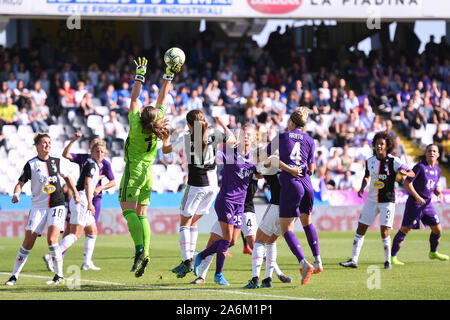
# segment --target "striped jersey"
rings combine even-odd
[[[85,186],[86,178],[91,178],[90,187],[90,191],[93,193],[96,187],[99,180],[100,174],[100,169],[96,161],[91,158],[88,158],[85,162],[76,185],[77,190],[79,191],[81,195],[85,194]]]
[[[365,178],[366,177],[370,176],[368,199],[375,201],[378,203],[395,202],[395,187],[396,175],[401,169],[408,170],[407,166],[401,162],[399,158],[389,154],[383,159],[379,160],[375,155],[366,160]]]
[[[46,160],[42,160],[37,156],[27,161],[18,180],[26,184],[27,180],[31,182],[31,190],[33,195],[31,205],[34,208],[50,208],[65,204],[65,198],[63,190],[60,183],[60,177],[64,178],[68,175],[65,171],[61,171],[59,158],[50,157]]]

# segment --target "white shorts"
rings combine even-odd
[[[81,197],[80,203],[76,204],[73,197],[72,200],[71,198],[69,205],[71,214],[69,224],[74,225],[78,225],[86,227],[94,223],[95,223],[95,219],[90,210],[88,210],[88,204],[87,200],[83,197]]]
[[[48,227],[52,226],[56,226],[60,231],[64,231],[64,225],[67,211],[64,205],[48,208],[31,208],[29,214],[28,220],[25,229],[27,231],[31,231],[39,235],[41,235],[46,224]]]
[[[181,202],[180,211],[181,214],[186,217],[192,217],[196,214],[199,215],[203,215],[208,214],[217,194],[218,190],[217,186],[211,186],[199,187],[187,185]]]
[[[371,226],[377,215],[380,215],[380,225],[392,228],[393,223],[394,219],[395,209],[395,203],[390,202],[382,203],[378,203],[372,200],[368,199],[365,203],[362,209],[358,222],[359,222],[368,226]]]
[[[279,214],[279,205],[269,204],[260,223],[259,228],[264,233],[269,236],[273,235],[274,233],[277,237],[281,235],[281,230]]]
[[[252,212],[244,212],[243,217],[242,231],[244,235],[244,237],[252,236],[256,236],[256,232],[258,228],[258,226],[256,217],[256,213]]]

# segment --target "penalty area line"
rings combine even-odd
[[[226,293],[235,295],[237,294],[244,295],[257,296],[263,298],[276,298],[290,300],[316,300],[318,299],[304,297],[284,296],[280,295],[262,294],[253,291],[249,292],[245,292],[234,290],[206,289],[200,288],[178,287],[169,287],[156,285],[146,284],[131,284],[112,282],[98,280],[82,279],[78,279],[83,282],[102,284],[114,286],[138,287],[160,289],[165,290],[183,290],[202,291],[207,292]],[[20,274],[21,277],[35,278],[44,279],[52,279],[52,277],[34,275]],[[1,275],[10,275],[10,273],[0,272]],[[74,280],[70,278],[65,278],[65,280]]]

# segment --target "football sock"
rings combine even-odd
[[[241,237],[243,241],[243,245],[245,248],[248,244],[242,231],[241,232]]]
[[[430,252],[436,252],[438,247],[441,236],[441,233],[437,234],[435,234],[432,232],[431,231],[429,239],[430,243]]]
[[[196,248],[196,245],[198,237],[198,227],[196,226],[191,226],[190,229],[190,254],[189,258],[192,259],[194,256]]]
[[[230,245],[230,242],[222,239],[223,240],[216,241],[219,242],[219,243],[217,247],[217,253],[216,266],[216,270],[215,274],[223,273],[222,272],[225,261],[226,256],[225,255]]]
[[[86,235],[85,241],[84,244],[84,254],[83,263],[86,264],[91,263],[95,246],[95,244],[97,236],[95,235]]]
[[[128,228],[131,236],[134,242],[136,250],[136,253],[138,253],[144,248],[144,244],[143,233],[142,225],[134,209],[126,209],[124,210],[123,211],[123,215],[127,222]]]
[[[18,278],[19,273],[20,273],[24,266],[31,250],[27,250],[25,249],[21,246],[17,254],[13,269],[12,275]]]
[[[149,254],[150,239],[151,233],[150,225],[147,218],[147,215],[138,215],[139,220],[142,226],[143,236],[143,243],[145,252],[145,256],[148,256]]]
[[[199,277],[206,279],[206,276],[210,266],[214,258],[214,255],[212,254],[202,259],[202,263],[200,266],[199,273]]]
[[[63,262],[61,249],[58,243],[53,245],[48,246],[50,254],[53,264],[56,268],[55,267],[55,272],[58,276],[63,277]]]
[[[274,265],[276,265],[277,251],[276,243],[269,243],[267,244],[266,245],[266,261],[265,278],[271,278],[273,274],[274,269]]]
[[[390,263],[391,251],[391,240],[390,236],[386,237],[387,238],[382,239],[383,247],[384,251],[385,261],[389,261]]]
[[[358,261],[362,246],[364,242],[364,235],[355,234],[353,242],[352,251],[352,259],[354,262],[358,262]]]
[[[406,234],[399,230],[395,236],[393,240],[391,251],[391,256],[397,256],[398,253],[405,238]]]
[[[77,241],[78,239],[75,234],[71,233],[70,233],[64,237],[59,244],[61,251],[65,251]]]
[[[318,234],[313,224],[312,223],[307,226],[303,227],[307,240],[312,252],[313,256],[317,256],[320,255],[319,243]]]
[[[286,242],[289,247],[291,251],[297,258],[300,263],[303,259],[304,261],[304,256],[300,243],[298,239],[292,231],[288,231],[283,234],[286,241]]]
[[[259,242],[255,242],[254,247],[252,253],[252,277],[259,277],[263,261],[264,253],[265,249],[264,244]]]
[[[183,261],[185,261],[189,259],[190,255],[190,227],[186,226],[181,226],[179,230],[180,233],[179,238],[180,247]]]

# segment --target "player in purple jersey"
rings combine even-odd
[[[252,124],[245,124],[242,129],[243,137],[241,136],[240,142],[235,149],[228,149],[224,152],[220,151],[217,153],[218,163],[223,163],[224,167],[222,171],[222,185],[216,199],[215,208],[222,233],[222,238],[218,240],[197,255],[194,266],[194,275],[199,276],[199,266],[204,258],[217,252],[216,267],[216,271],[214,277],[215,282],[221,285],[229,285],[222,272],[225,261],[225,254],[230,246],[231,242],[235,243],[240,233],[242,226],[242,218],[247,189],[256,171],[255,163],[251,146],[255,134]]]
[[[311,219],[310,215],[313,207],[314,196],[314,192],[309,175],[313,173],[315,169],[315,162],[314,157],[315,145],[314,140],[303,131],[308,119],[308,109],[304,107],[300,107],[293,112],[289,118],[287,131],[279,135],[278,146],[272,140],[267,149],[267,153],[272,154],[279,149],[279,159],[288,166],[293,167],[299,167],[304,170],[303,177],[297,178],[283,170],[280,175],[281,194],[280,195],[280,223],[282,233],[291,251],[297,258],[301,266],[300,272],[302,277],[301,284],[304,285],[309,282],[311,274],[314,272],[314,266],[306,260],[299,241],[294,232],[294,224],[297,218],[300,217],[310,244],[318,266],[318,272],[322,270],[319,249],[318,236],[316,230],[311,227]],[[307,227],[310,233],[306,232]]]
[[[392,265],[405,265],[397,259],[397,255],[404,240],[409,231],[414,228],[418,228],[420,220],[425,225],[430,226],[431,232],[429,239],[430,243],[430,247],[429,258],[444,261],[448,261],[450,256],[436,252],[441,237],[442,229],[438,216],[431,202],[433,194],[436,195],[441,203],[443,202],[443,195],[438,185],[441,174],[441,170],[438,165],[439,152],[438,145],[431,144],[426,147],[425,154],[419,158],[419,162],[412,168],[415,174],[415,178],[407,178],[404,183],[405,187],[409,194],[405,207],[404,215],[401,227],[394,238],[392,246],[391,259]]]
[[[100,215],[101,207],[102,191],[104,191],[115,186],[115,178],[109,161],[105,159],[101,160],[100,173],[100,178],[94,191],[94,197],[92,201],[95,209],[95,213],[94,217],[96,226],[98,224],[98,220]],[[70,153],[71,148],[75,142],[82,137],[81,133],[77,132],[63,151],[62,156],[70,161],[78,164],[80,168],[80,173],[81,173],[87,160],[91,155],[87,153]],[[95,137],[89,140],[89,150],[92,150],[93,145],[102,141],[99,137]],[[83,264],[83,270],[101,270],[97,267],[93,264]],[[44,255],[43,258],[46,263],[47,267],[50,271],[53,271],[49,255]],[[63,238],[69,234],[68,219],[66,222],[66,227],[62,236]],[[87,243],[92,241],[90,236],[86,235],[85,244],[85,248],[89,247]],[[101,181],[105,177],[110,181],[106,184],[102,185]],[[63,251],[63,258],[64,256],[66,251]],[[70,218],[70,211],[67,217]]]

